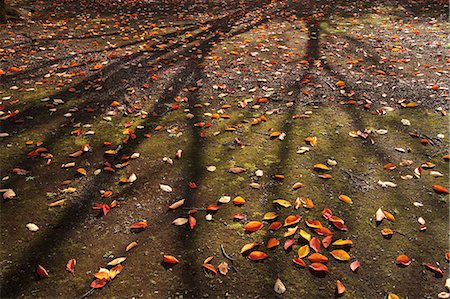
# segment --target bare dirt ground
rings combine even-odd
[[[449,247],[448,167],[449,109],[448,92],[449,73],[447,1],[111,1],[56,1],[15,2],[31,13],[28,20],[13,20],[0,28],[1,189],[1,297],[76,298],[84,297],[135,298],[326,298],[385,298],[436,298],[447,294]],[[100,268],[113,269],[109,262],[123,256],[120,273],[101,288],[90,289]],[[328,272],[312,270],[314,241],[318,239]],[[251,233],[244,229],[251,220],[261,222],[263,228]],[[277,277],[286,285],[283,295],[273,291]],[[396,260],[402,253],[412,259],[409,266],[400,265]],[[352,244],[327,246],[330,235],[332,241],[351,239]],[[349,260],[341,261],[334,257],[338,249],[349,253]],[[145,220],[149,227],[138,232],[129,227]],[[304,267],[293,262],[302,252],[307,247],[311,253],[302,257]],[[179,262],[173,265],[162,262],[165,255],[174,256]],[[70,259],[77,260],[73,275],[65,267]],[[47,279],[35,273],[39,264],[48,271]],[[171,211],[167,206],[185,198],[183,206]],[[227,198],[244,197],[245,203],[221,202]],[[345,294],[337,294],[336,280],[345,284]],[[249,259],[261,251],[269,257],[259,261]],[[178,217],[192,222],[178,226],[171,223]],[[299,223],[290,223],[288,216],[301,216]],[[256,247],[241,253],[242,246],[253,243]],[[349,265],[358,260],[360,267],[354,272]],[[353,203],[341,201],[340,195],[347,195]],[[274,221],[286,225],[274,231]],[[26,225],[31,223],[40,228],[33,232]],[[376,222],[376,213],[384,217],[390,218]],[[279,242],[278,246],[268,249],[266,245]],[[326,208],[336,217],[328,219]],[[132,241],[138,245],[125,251]]]

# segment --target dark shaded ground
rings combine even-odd
[[[334,2],[316,1],[273,2],[265,1],[156,1],[39,1],[21,4],[36,11],[30,20],[2,27],[0,35],[0,89],[2,118],[1,131],[10,134],[2,139],[2,188],[12,188],[18,197],[2,201],[1,297],[79,297],[87,291],[95,273],[114,257],[126,256],[123,272],[105,287],[91,296],[119,298],[174,298],[189,297],[274,298],[273,282],[279,276],[288,288],[283,298],[334,298],[336,278],[345,283],[348,298],[381,298],[392,291],[402,298],[431,298],[444,291],[445,278],[437,278],[421,264],[433,263],[449,274],[445,254],[448,250],[448,196],[434,193],[431,184],[448,185],[448,163],[441,157],[448,153],[448,79],[446,3],[425,1]],[[293,251],[259,249],[270,254],[268,259],[255,263],[238,253],[245,243],[265,241],[274,236],[284,242],[284,229],[272,233],[265,228],[249,236],[241,226],[250,220],[260,220],[267,211],[281,213],[279,220],[296,213],[303,217],[300,228],[313,234],[303,220],[320,218],[325,206],[346,221],[348,232],[335,230],[333,239],[350,238],[354,242],[349,255],[362,263],[358,273],[351,273],[348,263],[335,261],[328,253],[330,273],[323,278],[292,263],[299,246],[307,243],[296,233]],[[166,211],[168,204],[185,197],[185,207],[199,208],[195,230],[170,224],[175,218],[187,216],[187,210]],[[235,260],[227,276],[213,276],[201,267],[203,260],[211,255],[215,266],[226,259],[220,250],[221,244]],[[225,204],[206,222],[204,209],[224,195],[243,196],[247,201],[243,207]],[[294,202],[297,196],[312,198],[314,209],[273,207],[272,200],[281,198]],[[326,160],[336,159],[332,180],[322,180],[311,167]],[[427,169],[419,179],[401,179],[429,160],[443,176],[434,178]],[[397,221],[376,226],[374,217],[378,207],[393,213]],[[111,203],[115,199],[120,204],[101,218],[90,208],[95,203]],[[318,145],[305,154],[296,154],[307,136],[317,136]],[[395,265],[395,258],[403,252],[413,258],[412,265],[403,269]],[[28,157],[38,141],[53,155],[44,157]],[[150,228],[137,234],[128,230],[131,223],[147,219]],[[164,254],[174,255],[182,262],[170,269],[160,264]],[[398,164],[406,158],[413,164],[390,171],[382,168],[386,163]],[[51,278],[39,279],[34,270],[39,263],[48,269]],[[379,231],[386,226],[400,232],[387,241]],[[367,129],[371,132],[368,139],[350,137],[349,132]],[[68,156],[87,143],[92,149],[76,159]],[[70,258],[78,259],[74,276],[67,272],[64,267]],[[133,152],[141,155],[124,168],[118,167]],[[383,189],[376,182],[393,180],[399,187]],[[337,199],[340,194],[348,194],[355,203],[348,206]],[[119,184],[119,178],[128,178],[134,172],[138,179],[132,184]],[[287,134],[284,141],[268,137],[273,130]],[[76,191],[67,195],[61,183],[67,179]],[[103,169],[107,161],[115,170],[94,175],[95,169]],[[234,222],[231,215],[245,212],[247,221]],[[247,171],[238,175],[227,172],[230,167],[243,167]],[[46,204],[65,198],[65,206],[50,208]],[[426,219],[427,231],[418,231],[418,217]],[[30,171],[25,176],[10,173],[16,166]],[[24,225],[33,222],[41,229],[33,234]],[[158,184],[167,184],[175,188],[172,193],[163,192]],[[140,245],[127,253],[124,248],[134,240]],[[111,198],[101,198],[100,190],[113,190]],[[115,156],[104,155],[105,149],[121,149]],[[77,166],[63,170],[60,165],[74,161]],[[78,166],[87,170],[86,177],[75,173]],[[417,103],[417,108],[403,108],[400,103]],[[306,186],[295,191],[291,186],[298,181]],[[181,159],[174,158],[178,148],[184,151]],[[218,167],[214,173],[205,169],[209,164]],[[268,121],[250,124],[264,115]],[[260,178],[253,173],[260,168],[265,174]],[[173,159],[173,165],[162,161],[165,156]],[[409,119],[411,126],[402,125],[401,119]],[[284,181],[273,177],[277,174],[284,174]],[[422,145],[419,139],[428,139],[430,144]],[[256,103],[261,98],[268,98],[268,103]],[[194,190],[188,185],[193,182],[199,187]],[[380,129],[387,129],[387,134],[376,133]],[[394,148],[405,148],[404,154]],[[414,131],[420,138],[409,136]]]

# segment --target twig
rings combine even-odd
[[[89,290],[84,294],[80,297],[77,299],[83,299],[91,295],[95,290],[95,288],[92,288]]]
[[[231,261],[235,261],[234,260],[231,256],[226,253],[224,248],[223,244],[220,245],[221,249],[221,250],[224,256]]]

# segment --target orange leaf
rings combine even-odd
[[[301,218],[299,215],[291,215],[287,217],[284,222],[284,226],[289,226],[295,224],[299,222]]]
[[[245,199],[243,197],[239,196],[238,196],[234,198],[232,202],[236,205],[243,205],[245,203]]]
[[[338,249],[340,250],[334,250],[329,253],[335,258],[335,259],[343,261],[348,261],[350,258],[350,256],[346,251],[342,250]]]
[[[273,248],[279,245],[280,243],[280,241],[278,239],[274,238],[270,238],[267,243],[266,248],[268,249]]]
[[[202,264],[202,268],[203,267],[208,270],[212,272],[216,275],[218,274],[216,269],[215,268],[212,264],[204,263],[206,264]]]
[[[253,242],[251,243],[245,244],[241,249],[240,253],[242,254],[243,253],[257,246],[261,245],[261,243]]]
[[[189,215],[189,225],[191,229],[195,229],[194,228],[196,225],[196,219],[192,216]]]
[[[315,146],[317,145],[317,137],[309,136],[305,138],[305,142],[309,144],[314,147]]]
[[[319,170],[329,171],[331,169],[325,165],[321,163],[317,164],[316,163],[313,167],[314,169]]]
[[[307,259],[314,263],[323,263],[328,261],[328,258],[325,256],[319,253],[314,253],[307,257]]]
[[[436,192],[440,194],[449,194],[449,190],[442,186],[437,184],[436,184],[432,185],[432,186],[435,191]]]
[[[179,259],[178,261],[174,256],[168,255],[164,255],[163,260],[163,262],[170,264],[175,264],[179,263]]]
[[[322,227],[322,225],[320,221],[318,220],[306,220],[306,225],[309,227],[314,228],[318,228]]]
[[[396,258],[396,263],[404,266],[408,266],[410,265],[412,261],[407,255],[402,254],[400,255]]]
[[[137,222],[132,224],[130,227],[132,229],[136,229],[136,230],[140,229],[144,230],[147,229],[148,225],[147,221],[140,221],[142,222]]]
[[[309,268],[315,271],[320,272],[329,272],[329,271],[326,265],[324,265],[320,263],[313,263],[309,265]]]
[[[344,293],[346,289],[345,290],[345,286],[343,284],[340,280],[337,280],[336,283],[336,288],[337,294],[339,294],[340,295]]]
[[[66,266],[66,270],[73,274],[74,274],[75,269],[76,261],[75,259],[70,259],[67,264]]]
[[[353,202],[351,198],[346,195],[341,195],[340,194],[339,199],[342,201],[346,203],[352,204]]]
[[[244,228],[246,231],[253,232],[260,230],[263,226],[262,222],[256,221],[251,221],[245,225],[244,224]]]
[[[336,240],[336,241],[332,243],[332,245],[339,246],[352,245],[353,243],[352,241],[348,239],[344,240],[343,239],[340,239]]]
[[[384,169],[393,170],[396,168],[396,165],[392,163],[387,163],[389,164],[385,164],[384,167],[383,165]]]
[[[256,261],[265,259],[269,256],[265,253],[260,251],[252,251],[248,256],[249,259],[253,261]]]
[[[331,179],[332,177],[332,175],[328,174],[321,174],[317,176],[324,179]]]
[[[78,168],[76,171],[82,175],[86,176],[87,172],[84,168]]]
[[[300,258],[297,257],[293,259],[293,262],[298,265],[304,267],[306,267],[306,263]]]

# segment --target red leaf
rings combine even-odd
[[[271,230],[275,231],[281,228],[282,224],[282,223],[277,221],[277,222],[270,223],[272,224],[269,226],[269,230]]]
[[[47,271],[43,266],[39,265],[38,264],[38,268],[37,266],[36,272],[40,277],[47,278],[49,277],[49,275]]]
[[[97,279],[93,281],[90,286],[92,287],[90,288],[98,289],[102,288],[107,284],[108,280],[104,279]]]
[[[289,239],[285,241],[284,246],[284,250],[288,250],[295,242],[295,239]]]
[[[309,246],[310,244],[310,246],[315,252],[319,252],[320,251],[321,243],[319,239],[315,237],[313,237],[310,241]]]
[[[425,267],[436,274],[437,276],[441,277],[445,276],[444,275],[443,271],[439,268],[436,267],[431,264],[427,263],[428,264],[424,264]]]
[[[329,272],[329,271],[326,265],[324,265],[320,263],[311,263],[313,264],[309,265],[309,268],[315,271],[320,272]]]
[[[297,257],[293,259],[293,262],[298,265],[304,267],[306,267],[306,263],[301,259]]]
[[[326,236],[322,241],[322,245],[325,247],[323,248],[328,248],[332,241],[332,237],[333,236],[330,235]]]

